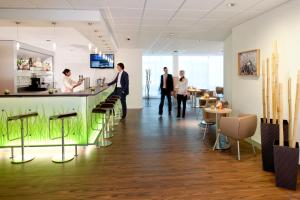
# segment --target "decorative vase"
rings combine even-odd
[[[271,118],[271,123],[263,123],[263,119],[261,119],[261,150],[262,158],[263,170],[265,171],[274,172],[274,163],[273,150],[273,146],[274,140],[279,140],[279,125],[277,124],[272,124],[272,120]],[[284,123],[284,140],[288,142],[288,124],[287,120],[284,120],[283,125]]]
[[[296,143],[296,148],[290,148],[287,141],[284,142],[284,146],[279,146],[279,141],[275,139],[274,144],[274,162],[275,172],[276,186],[292,190],[296,190],[297,182],[297,177],[299,158],[299,145],[300,144]]]

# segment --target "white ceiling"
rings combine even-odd
[[[233,27],[270,10],[288,1],[289,0],[0,0],[0,8],[5,9],[9,8],[22,9],[60,9],[83,10],[99,10],[102,15],[104,22],[97,23],[90,27],[82,25],[78,29],[89,39],[95,41],[104,43],[104,48],[114,48],[114,46],[125,48],[143,48],[146,53],[170,53],[177,49],[180,52],[188,54],[199,53],[219,53],[222,49],[222,42],[230,33]],[[102,29],[104,25],[107,31],[103,34],[101,39],[97,37],[99,33],[94,33],[94,29]],[[235,3],[235,7],[228,7],[227,3]],[[170,33],[175,34],[170,37]],[[104,37],[105,42],[102,41]],[[131,39],[129,42],[127,38]]]
[[[79,32],[73,28],[67,27],[57,27],[54,35],[52,27],[20,27],[19,30],[19,36],[18,41],[35,46],[48,50],[52,51],[52,45],[54,41],[57,45],[57,49],[62,49],[66,51],[79,52],[88,52],[88,46],[89,40],[85,37]],[[16,27],[7,26],[9,27],[2,26],[0,29],[0,40],[17,40],[17,32]],[[72,37],[69,36],[72,35]]]

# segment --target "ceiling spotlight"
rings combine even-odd
[[[95,33],[100,32],[98,30],[94,30]]]
[[[237,4],[233,3],[228,3],[227,5],[226,3],[227,7],[233,7]]]
[[[88,25],[90,26],[94,24],[95,23],[89,22]]]

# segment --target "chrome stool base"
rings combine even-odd
[[[11,163],[14,164],[20,164],[32,161],[35,157],[31,156],[24,156],[22,159],[22,156],[17,156],[13,158],[12,159]]]
[[[70,154],[65,154],[63,159],[62,155],[58,155],[52,158],[52,162],[57,163],[61,163],[68,162],[74,159],[74,155]]]
[[[112,143],[112,142],[108,140],[102,140],[98,142],[97,146],[100,147],[107,147],[113,144]]]
[[[107,132],[109,133],[104,133],[104,134],[103,138],[106,139],[112,138],[114,135],[112,132]]]

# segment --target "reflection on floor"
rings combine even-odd
[[[212,146],[215,138],[214,134],[208,134],[207,140],[202,141],[202,135],[195,115],[196,111],[188,107],[186,119],[177,120],[175,110],[170,118],[165,111],[162,119],[158,119],[158,101],[151,101],[151,107],[146,107],[142,110],[130,110],[126,122],[119,124],[118,130],[112,139],[113,145],[109,147],[97,149],[93,147],[79,148],[79,157],[69,163],[61,164],[51,163],[51,157],[60,150],[52,148],[46,150],[42,149],[36,155],[36,159],[30,163],[15,165],[10,164],[9,155],[10,150],[0,150],[0,199],[39,199],[121,199],[135,199],[139,200],[146,199],[241,199],[300,199],[300,192],[289,191],[275,187],[273,174],[262,171],[260,154],[253,156],[250,143],[241,143],[241,161],[236,161],[236,148],[233,144],[232,149],[221,151],[212,151]],[[33,148],[28,150],[34,154],[38,150]],[[68,150],[72,152],[73,148]],[[210,133],[214,132],[213,128]]]

